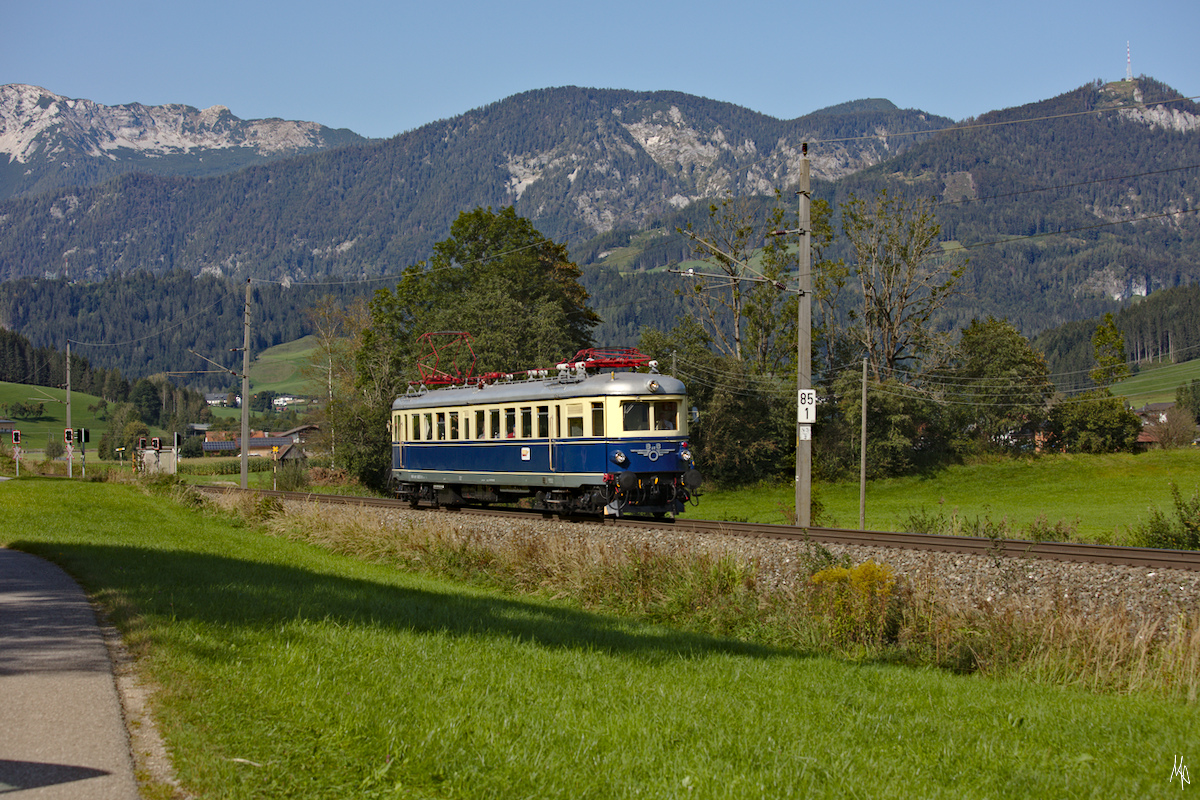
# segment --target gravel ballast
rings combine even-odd
[[[1122,614],[1135,629],[1151,623],[1159,630],[1177,620],[1194,616],[1200,608],[1200,573],[1183,570],[1060,561],[1026,557],[999,557],[852,545],[820,544],[837,559],[847,555],[854,565],[871,560],[886,565],[916,589],[928,591],[939,601],[967,608],[1022,610],[1037,614],[1048,610],[1085,616]],[[719,534],[531,519],[399,509],[359,508],[358,513],[376,516],[378,526],[428,524],[432,519],[484,544],[524,537],[554,537],[568,546],[578,545],[582,549],[621,552],[646,546],[666,552],[705,551],[715,554],[727,553],[758,565],[760,584],[785,591],[807,579],[816,545],[784,540],[736,537]]]

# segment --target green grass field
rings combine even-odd
[[[25,403],[42,403],[44,411],[40,417],[33,419],[15,419],[15,427],[22,432],[22,447],[28,451],[43,451],[50,436],[61,442],[66,425],[66,393],[64,389],[0,382],[0,404]],[[71,427],[77,429],[86,428],[91,430],[94,444],[108,425],[99,419],[88,408],[100,402],[100,397],[73,391],[71,395]]]
[[[255,356],[250,367],[251,392],[270,391],[303,395],[312,395],[314,391],[310,383],[301,373],[315,348],[315,337],[310,335],[298,340],[267,349]]]
[[[199,797],[669,798],[822,797],[1174,797],[1182,790],[1169,780],[1177,756],[1195,760],[1200,723],[1195,707],[1142,696],[1108,696],[868,662],[849,662],[643,624],[581,610],[568,601],[517,597],[336,556],[315,547],[266,536],[234,519],[194,510],[130,485],[21,479],[0,484],[0,542],[59,562],[109,609],[138,658],[139,669],[158,689],[152,704],[184,787]]]
[[[1200,379],[1200,358],[1179,364],[1143,365],[1137,375],[1112,386],[1114,394],[1126,397],[1134,409],[1139,408],[1147,403],[1174,402],[1176,390],[1179,386],[1187,384],[1196,379]]]
[[[1095,542],[1122,544],[1128,527],[1149,517],[1149,507],[1171,508],[1170,483],[1174,482],[1187,497],[1200,487],[1200,448],[1183,448],[1174,450],[1100,456],[1059,454],[1027,458],[998,458],[970,465],[954,466],[925,475],[868,482],[866,504],[866,528],[878,530],[906,530],[905,521],[922,511],[971,518],[1007,519],[1014,526],[1025,527],[1042,519],[1052,525],[1061,520],[1078,528],[1079,538]],[[688,510],[689,517],[783,524],[795,505],[793,483],[727,492],[706,490],[697,508]],[[831,484],[814,483],[814,497],[824,505],[825,517],[817,522],[832,527],[859,527],[859,485],[856,480]]]

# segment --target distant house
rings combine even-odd
[[[309,402],[306,398],[292,395],[278,395],[272,399],[273,406],[277,409],[286,407],[292,405]]]
[[[1167,412],[1176,405],[1172,402],[1160,402],[1158,403],[1147,403],[1140,409],[1133,410],[1134,412],[1142,421],[1142,425],[1157,423],[1162,423],[1166,422]]]
[[[249,455],[270,457],[276,454],[273,448],[277,448],[280,455],[286,454],[288,450],[295,448],[296,452],[290,455],[289,460],[302,457],[305,446],[309,439],[320,428],[315,425],[304,425],[282,433],[269,433],[265,431],[251,431],[248,446]],[[230,455],[241,452],[240,436],[232,432],[222,431],[208,431],[203,446],[204,454]]]

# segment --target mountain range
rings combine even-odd
[[[232,115],[228,108],[216,106],[201,110],[181,104],[150,106],[137,103],[109,107],[89,100],[67,98],[35,86],[12,84],[0,86],[0,199],[35,194],[62,187],[95,185],[125,172],[198,177],[225,173],[275,158],[364,143],[369,140],[345,129],[334,130],[315,123],[275,119],[244,121]]]
[[[548,236],[569,243],[598,309],[623,307],[621,328],[601,328],[596,339],[607,344],[626,343],[640,324],[670,325],[672,291],[650,270],[686,256],[689,249],[674,225],[705,216],[709,201],[731,195],[762,195],[794,189],[801,143],[809,143],[815,196],[834,203],[889,187],[935,196],[947,245],[969,248],[968,293],[948,309],[947,326],[988,314],[1009,318],[1028,334],[1103,312],[1158,289],[1192,283],[1200,277],[1200,228],[1195,211],[1200,193],[1200,109],[1171,88],[1145,77],[1132,81],[1090,83],[1052,98],[958,122],[879,99],[854,101],[786,121],[686,93],[560,88],[534,90],[380,141],[310,123],[238,119],[220,106],[201,111],[185,106],[104,106],[21,85],[0,87],[0,217],[0,279],[94,281],[142,270],[290,282],[387,276],[425,258],[462,210],[512,205]],[[631,312],[619,297],[649,293],[665,297],[640,303]]]

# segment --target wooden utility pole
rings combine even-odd
[[[249,383],[248,372],[249,368],[251,285],[250,279],[247,277],[244,313],[244,327],[241,396],[241,448],[240,471],[240,487],[244,490],[248,488],[249,411]]]
[[[865,530],[866,484],[866,463],[867,421],[867,359],[863,358],[861,425],[860,454],[860,512],[859,516],[860,530]]]
[[[66,383],[65,388],[66,394],[65,398],[66,412],[66,428],[72,431],[71,396],[71,359],[70,340],[68,339],[66,345]],[[72,433],[71,442],[67,443],[66,448],[68,475],[69,478],[73,477],[73,444],[74,436]]]

